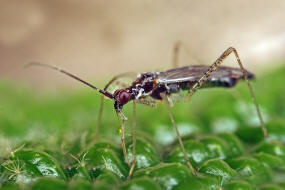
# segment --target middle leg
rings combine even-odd
[[[121,126],[120,130],[121,138],[121,146],[123,153],[126,164],[127,163],[130,168],[131,166],[131,165],[128,158],[126,149],[125,140],[125,123],[127,119],[123,114],[122,112],[118,111],[117,113],[116,111],[118,121]]]
[[[171,120],[172,124],[177,136],[179,142],[187,164],[191,171],[193,175],[197,176],[197,172],[190,162],[190,161],[186,152],[181,136],[179,132],[173,116],[172,112],[171,112],[169,103],[167,99],[166,94],[162,93],[160,95],[162,98],[167,110],[169,116]]]

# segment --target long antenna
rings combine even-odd
[[[42,63],[36,62],[32,62],[24,66],[27,67],[25,68],[32,66],[40,66],[45,67],[56,70],[78,81],[79,81],[84,84],[88,86],[102,94],[111,99],[113,99],[114,98],[112,94],[110,92],[103,90],[102,90],[87,82],[72,74],[62,69],[55,66],[50,65]]]

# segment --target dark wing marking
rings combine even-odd
[[[192,83],[196,82],[208,71],[209,67],[210,66],[203,66],[198,65],[196,66],[187,66],[168,70],[164,72],[160,72],[157,77],[156,81],[161,84],[168,84],[175,83],[188,82]],[[211,85],[220,86],[231,86],[235,85],[238,80],[242,78],[243,78],[243,73],[240,69],[236,68],[221,66],[216,69],[209,77],[207,81],[208,81],[208,85],[206,86],[213,84]],[[248,78],[254,78],[254,74],[248,71],[247,72]]]

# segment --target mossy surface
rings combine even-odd
[[[132,179],[127,180],[129,168],[124,160],[122,151],[120,147],[120,130],[113,107],[112,101],[106,100],[100,131],[100,137],[95,135],[100,96],[87,88],[74,91],[66,89],[56,93],[52,93],[47,91],[37,92],[21,85],[1,80],[0,86],[0,189],[25,189],[54,189],[118,189],[122,190],[147,189],[162,190],[189,189],[230,190],[285,189],[285,90],[284,86],[285,76],[285,66],[258,77],[252,84],[268,130],[269,138],[264,139],[248,90],[244,82],[239,83],[235,89],[204,89],[197,92],[190,102],[177,103],[172,109],[189,158],[199,175],[194,176],[188,168],[166,111],[162,104],[155,109],[141,105],[137,105],[137,162]],[[129,119],[126,126],[126,141],[128,158],[132,160],[132,104],[125,106],[124,111]]]

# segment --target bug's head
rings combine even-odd
[[[114,99],[114,106],[115,110],[121,110],[125,104],[129,102],[131,99],[131,95],[127,90],[121,89],[119,89],[115,91],[113,95]]]

